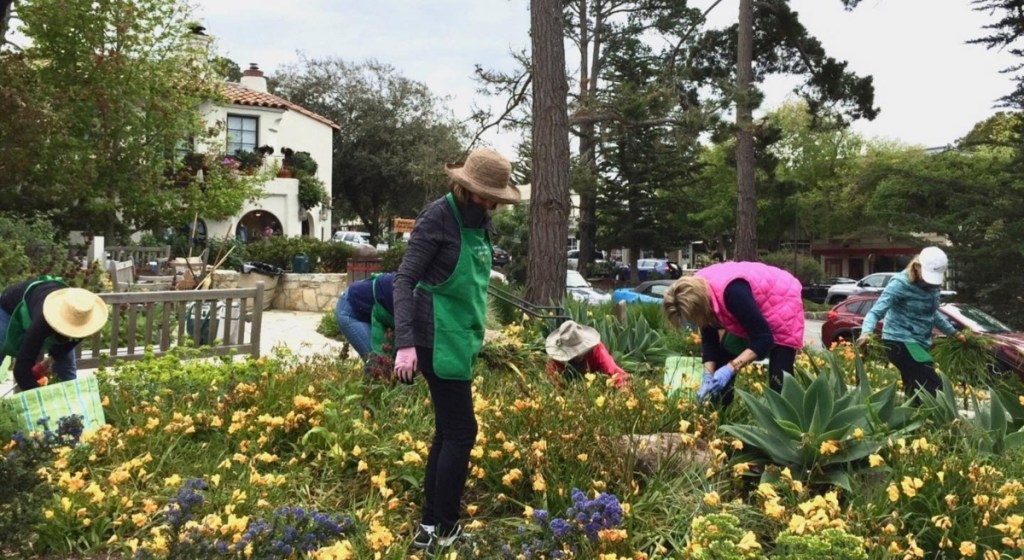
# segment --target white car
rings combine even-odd
[[[568,269],[566,286],[567,294],[575,300],[592,305],[596,305],[611,301],[611,295],[593,287],[578,271]]]
[[[333,240],[337,242],[342,242],[355,247],[370,247],[379,252],[388,250],[388,245],[382,243],[375,246],[370,243],[370,234],[366,232],[356,231],[338,231],[333,235]]]
[[[899,272],[881,272],[868,275],[864,277],[855,283],[851,283],[835,284],[828,289],[824,303],[828,305],[834,305],[839,303],[854,295],[870,294],[871,293],[880,294],[891,280]],[[940,290],[940,296],[945,297],[955,296],[957,292],[949,290]]]

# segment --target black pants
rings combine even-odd
[[[454,531],[459,518],[461,500],[467,478],[470,454],[476,439],[478,428],[474,413],[470,381],[460,381],[441,379],[434,374],[432,364],[433,352],[431,348],[417,346],[417,363],[428,384],[434,409],[435,431],[427,460],[424,484],[425,498],[422,523],[428,525],[436,525],[437,535],[446,536]]]
[[[918,362],[911,355],[907,347],[903,342],[884,340],[887,356],[890,362],[899,370],[902,380],[905,395],[909,398],[919,389],[923,389],[934,395],[941,387],[941,381],[936,372],[932,362]]]
[[[775,345],[768,353],[768,360],[769,388],[780,393],[783,384],[784,372],[788,372],[792,374],[797,350],[793,348]],[[734,399],[734,387],[736,379],[735,374],[721,394],[715,401],[723,407],[727,407]],[[722,367],[737,356],[720,347],[718,354],[712,358],[718,367]]]

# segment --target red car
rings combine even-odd
[[[976,334],[984,334],[992,337],[996,342],[996,358],[990,367],[994,372],[1016,371],[1024,380],[1024,332],[1016,331],[988,314],[972,306],[956,303],[942,303],[939,309],[958,330],[967,329]],[[853,341],[859,336],[864,318],[880,295],[871,294],[852,297],[838,304],[829,311],[821,329],[822,342],[827,347],[842,340]],[[883,321],[879,321],[875,334],[881,334]],[[942,334],[935,330],[936,335]]]

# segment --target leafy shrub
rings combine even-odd
[[[329,338],[340,339],[342,338],[342,333],[339,326],[333,309],[323,313],[317,332]]]
[[[740,526],[739,521],[735,516],[727,513],[702,516],[692,519],[690,540],[684,557],[691,560],[742,560],[759,558],[763,557],[760,546],[752,532],[743,530]]]
[[[303,237],[290,237],[276,236],[246,245],[250,260],[264,262],[285,269],[290,270],[292,266],[292,258],[301,253],[309,257],[313,270],[320,272],[334,273],[345,272],[348,260],[352,254],[352,248],[346,244]]]
[[[70,256],[68,244],[56,236],[54,225],[45,217],[24,217],[0,215],[0,239],[4,240],[4,250],[0,252],[0,286],[4,286],[36,276],[46,274],[62,276],[71,286],[98,289],[103,272],[96,267],[82,270],[80,261]]]
[[[810,255],[803,253],[797,253],[795,256],[793,252],[781,251],[777,251],[760,257],[762,262],[788,271],[804,284],[810,284],[824,279],[824,270],[818,260]]]
[[[220,269],[242,271],[242,264],[251,260],[248,249],[251,244],[244,243],[234,237],[229,237],[225,239],[209,239],[206,244],[208,255],[208,264],[216,264],[217,261],[226,256],[226,260],[220,265]]]
[[[381,255],[381,272],[392,272],[397,271],[404,257],[407,248],[407,244],[403,242],[398,242],[391,245],[388,250]]]
[[[857,536],[851,535],[840,529],[829,528],[824,530],[819,534],[801,535],[785,532],[778,536],[772,558],[784,560],[804,560],[810,558],[827,558],[831,560],[867,560],[868,556],[864,549],[864,540]]]

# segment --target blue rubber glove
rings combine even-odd
[[[721,393],[727,386],[729,382],[735,375],[735,370],[730,364],[726,364],[714,372],[709,388],[710,396],[715,396]]]
[[[705,400],[711,390],[712,383],[713,381],[712,377],[712,373],[707,373],[707,372],[703,374],[703,379],[701,384],[696,394],[698,402]]]

